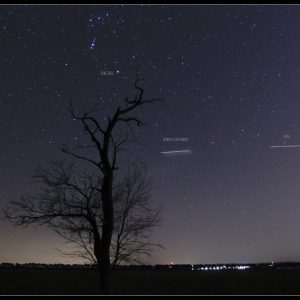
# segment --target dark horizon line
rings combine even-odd
[[[225,265],[223,266],[232,265],[250,265],[277,264],[300,264],[300,261],[268,261],[266,262],[261,262],[243,263],[239,262],[225,263],[180,263],[174,264],[176,263],[160,264],[127,264],[119,265],[119,267],[136,266],[141,266],[139,267],[148,266],[185,266],[210,266]],[[57,265],[68,266],[93,266],[97,264],[89,263],[50,263],[30,262],[26,263],[10,262],[0,262],[0,267],[3,265],[19,265],[23,266],[28,265],[40,265],[53,266]]]

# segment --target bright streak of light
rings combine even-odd
[[[273,145],[275,146],[270,146],[270,148],[299,148],[300,146],[300,145]]]
[[[193,152],[190,150],[179,150],[177,151],[167,151],[159,152],[162,154],[190,154]]]

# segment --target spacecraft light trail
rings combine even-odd
[[[299,148],[300,146],[300,145],[278,145],[274,146],[270,146],[270,148]]]
[[[193,152],[190,150],[179,150],[177,151],[167,151],[159,152],[162,154],[189,154]]]

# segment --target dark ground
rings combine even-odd
[[[126,295],[133,294],[211,294],[275,294],[279,295],[290,294],[300,294],[300,270],[257,270],[223,271],[208,272],[186,271],[162,271],[155,270],[151,271],[117,271],[114,275],[114,294],[122,294]],[[96,271],[91,270],[37,269],[0,269],[0,294],[47,294],[99,294],[97,283],[98,278]]]

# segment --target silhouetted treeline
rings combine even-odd
[[[55,269],[59,268],[70,269],[87,269],[96,268],[96,265],[82,264],[58,264],[60,263],[55,264],[51,264],[35,263],[26,263],[22,264],[18,263],[1,263],[0,266],[0,268],[51,268]]]
[[[116,270],[124,271],[129,270],[143,270],[147,271],[152,270],[161,270],[194,271],[223,271],[253,269],[272,269],[276,270],[287,269],[300,269],[300,263],[296,262],[280,262],[276,263],[272,262],[272,263],[243,264],[187,264],[151,265],[124,265],[116,266]],[[34,269],[38,268],[55,269],[96,269],[98,265],[92,264],[63,264],[59,263],[55,264],[31,263],[26,263],[22,264],[18,263],[1,263],[0,266],[1,269],[23,269],[28,268]]]

